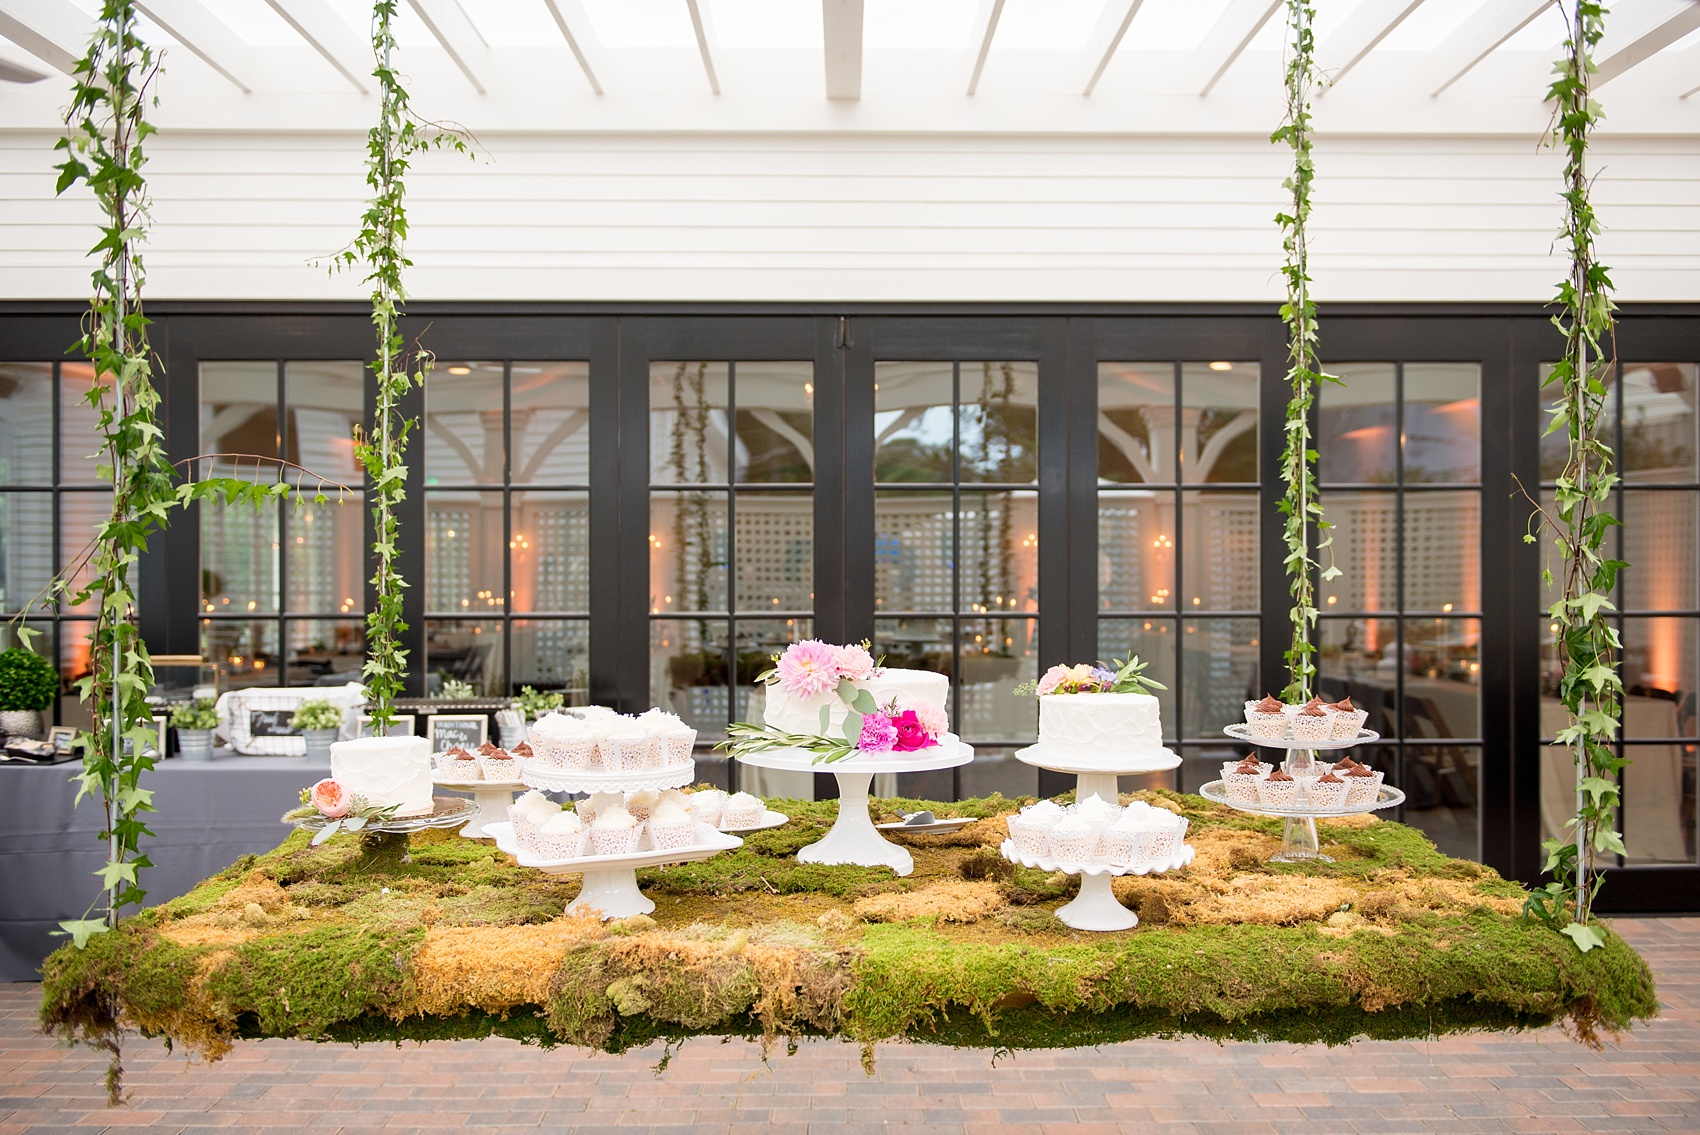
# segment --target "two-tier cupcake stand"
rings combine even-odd
[[[974,750],[953,734],[946,733],[935,746],[906,753],[862,753],[828,764],[815,764],[818,755],[802,748],[785,748],[742,753],[735,758],[745,765],[783,771],[832,772],[839,786],[838,815],[833,827],[820,841],[802,848],[797,854],[799,862],[838,865],[887,866],[903,877],[911,874],[915,866],[910,851],[884,839],[873,825],[869,811],[869,790],[874,774],[929,771],[957,767],[972,762]]]
[[[1205,784],[1199,791],[1206,799],[1251,814],[1284,818],[1283,844],[1280,852],[1271,857],[1271,862],[1292,863],[1315,861],[1332,862],[1331,858],[1321,853],[1316,826],[1316,819],[1360,814],[1397,806],[1405,801],[1405,794],[1397,788],[1381,784],[1374,799],[1362,803],[1325,808],[1313,806],[1305,799],[1309,781],[1323,772],[1317,759],[1316,753],[1347,749],[1379,740],[1379,733],[1363,728],[1352,738],[1300,741],[1291,737],[1271,738],[1255,736],[1248,724],[1227,725],[1225,734],[1236,741],[1261,747],[1286,750],[1282,768],[1302,785],[1298,799],[1290,808],[1228,799],[1225,780],[1218,780]]]
[[[1193,848],[1183,843],[1173,858],[1123,868],[1107,864],[1083,865],[1059,861],[1049,857],[1024,856],[1014,848],[1013,840],[1006,840],[999,849],[1006,859],[1023,866],[1081,876],[1079,896],[1056,911],[1058,919],[1075,930],[1110,931],[1130,929],[1138,924],[1137,916],[1114,897],[1111,879],[1122,875],[1162,873],[1184,867],[1193,860]],[[1096,795],[1108,804],[1119,803],[1119,776],[1171,771],[1181,763],[1178,756],[1166,748],[1108,758],[1080,754],[1062,747],[1036,744],[1014,752],[1017,759],[1034,767],[1076,775],[1076,804]]]

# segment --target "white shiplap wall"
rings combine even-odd
[[[1258,137],[511,134],[484,136],[480,161],[440,154],[421,159],[410,182],[414,298],[498,300],[1198,301],[1265,300],[1277,297],[1279,244],[1271,218],[1279,204],[1285,155]],[[1560,159],[1528,137],[1324,137],[1319,142],[1313,271],[1323,300],[1544,300],[1562,271],[1552,246]],[[153,298],[353,298],[362,294],[356,277],[333,277],[309,262],[339,249],[353,232],[363,199],[362,138],[355,134],[194,132],[163,132],[150,149],[154,223],[147,257]],[[1700,137],[1601,137],[1596,198],[1607,228],[1601,246],[1625,300],[1700,300]],[[0,129],[0,298],[76,298],[85,294],[94,210],[81,189],[53,198],[51,133]]]

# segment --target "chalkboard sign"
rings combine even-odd
[[[427,718],[427,732],[433,753],[440,753],[458,747],[475,752],[487,739],[488,717],[481,715],[451,715],[435,714]]]
[[[299,735],[293,723],[295,709],[249,710],[249,733],[252,738],[269,737],[287,737]]]

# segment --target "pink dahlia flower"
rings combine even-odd
[[[857,747],[865,752],[880,753],[892,751],[897,742],[899,733],[891,718],[882,713],[875,712],[865,715]]]
[[[835,688],[838,681],[838,667],[833,647],[817,640],[805,640],[790,644],[780,658],[777,667],[780,685],[787,693],[800,698],[815,697]]]
[[[922,728],[936,739],[948,731],[948,714],[944,708],[930,703],[920,703],[913,711]]]
[[[833,647],[835,659],[840,675],[853,681],[865,680],[874,673],[874,661],[868,650],[858,644]]]
[[[327,778],[316,783],[310,791],[312,805],[323,815],[329,819],[338,819],[348,814],[352,806],[352,800],[346,789],[333,779]]]

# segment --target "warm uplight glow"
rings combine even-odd
[[[1450,613],[1453,609],[1453,604],[1449,602],[1442,605],[1443,612]]]
[[[1197,596],[1194,596],[1191,601],[1193,606],[1197,607],[1197,606],[1201,605],[1201,598]]]
[[[1338,435],[1339,440],[1366,441],[1380,437],[1391,431],[1392,427],[1388,425],[1376,425],[1361,427]]]
[[[469,366],[448,366],[447,373],[457,376],[464,376],[469,375],[473,372]]]
[[[1234,365],[1230,362],[1224,361],[1214,361],[1209,363],[1209,367],[1212,371],[1223,372],[1232,370]]]
[[[1336,605],[1338,598],[1337,596],[1329,595],[1326,601],[1328,605]]]
[[[1435,407],[1435,412],[1444,414],[1464,412],[1475,414],[1479,407],[1479,398],[1469,398],[1448,403]]]
[[[813,394],[814,390],[813,384],[807,381],[804,385],[804,390],[806,394],[811,395]]]
[[[263,670],[266,666],[264,659],[256,659],[252,667],[256,670]]]
[[[257,602],[250,600],[247,605],[247,609],[251,611],[255,610],[257,606]]]

